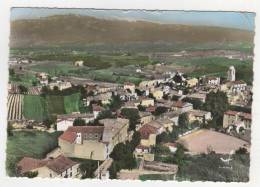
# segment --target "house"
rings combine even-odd
[[[243,127],[245,129],[250,129],[251,127],[251,114],[249,113],[234,111],[229,110],[224,113],[223,122],[223,128],[226,128],[232,125],[234,125],[238,127],[238,128]],[[242,122],[244,123],[239,123]]]
[[[56,86],[57,88],[57,89],[61,91],[72,87],[71,83],[69,82],[58,81],[56,82],[51,82],[49,85],[49,87],[52,91]]]
[[[135,148],[134,154],[136,159],[137,158],[140,158],[146,161],[154,161],[154,154],[150,152],[152,152],[151,147],[147,146],[139,145]]]
[[[178,144],[169,142],[164,144],[163,145],[163,146],[168,147],[171,153],[175,153],[177,150],[177,145]]]
[[[206,97],[207,93],[205,92],[199,92],[195,93],[189,94],[185,97],[193,99],[198,99],[202,102],[205,103],[206,99]]]
[[[80,60],[81,61],[76,61],[72,64],[75,66],[80,67],[78,66],[83,66],[84,65],[84,61]]]
[[[193,104],[187,102],[179,101],[181,100],[173,102],[172,108],[174,111],[178,111],[182,113],[184,113],[189,111],[193,109]]]
[[[173,122],[173,125],[178,126],[178,123],[179,115],[182,113],[175,111],[171,112],[168,112],[164,113],[162,117],[166,119],[168,119]]]
[[[147,97],[141,97],[140,100],[140,104],[145,107],[154,106],[154,99]]]
[[[128,90],[132,93],[136,92],[135,91],[135,84],[129,82],[125,82],[127,83],[124,83],[124,90]]]
[[[231,82],[231,85],[230,90],[235,93],[239,93],[246,90],[247,85],[244,81],[240,80],[235,81]]]
[[[210,86],[216,86],[220,85],[220,77],[207,77],[206,80],[206,84]]]
[[[201,123],[208,123],[206,122],[212,119],[211,114],[211,112],[200,110],[196,110],[194,109],[187,112],[188,115],[188,118],[189,122],[199,121]]]
[[[152,93],[153,97],[157,100],[162,99],[164,94],[162,90],[160,89],[155,89]]]
[[[140,143],[142,146],[146,146],[147,147],[152,146],[156,144],[156,137],[158,133],[156,128],[147,124],[146,124],[142,126],[139,130],[141,136],[141,140]]]
[[[92,109],[94,116],[95,120],[101,112],[105,110],[104,108],[96,104],[92,104]]]
[[[194,87],[198,85],[198,79],[196,78],[190,78],[186,79],[187,86],[190,87]]]
[[[148,123],[153,120],[155,119],[155,115],[154,117],[151,112],[141,112],[140,110],[139,114],[140,118],[140,124],[142,125]]]
[[[162,125],[164,124],[159,123],[157,120],[153,120],[153,121],[148,122],[150,123],[144,124],[147,125],[151,126],[155,128],[157,132],[157,134],[161,134],[161,133],[166,131],[166,128]]]
[[[156,107],[154,106],[150,106],[146,108],[146,112],[155,112],[156,111]]]
[[[82,175],[80,173],[79,166],[80,164],[62,155],[58,156],[58,157],[50,159],[41,159],[43,160],[26,157],[25,157],[17,163],[17,172],[22,176],[26,175],[26,173],[31,172],[38,172],[38,173],[37,177],[48,178],[46,177],[53,178],[55,177],[60,178],[78,178]]]
[[[71,114],[57,115],[57,131],[66,131],[69,127],[73,126],[73,124],[74,120],[78,118],[83,119],[86,123],[86,124],[92,121],[94,121],[95,117],[94,119],[94,114],[86,113],[84,114]]]
[[[172,132],[174,123],[169,119],[164,118],[160,118],[155,121],[162,125],[164,129],[164,131],[167,131]]]
[[[118,118],[116,119],[105,119],[98,121],[104,126],[76,126],[70,127],[60,136],[58,140],[61,150],[65,156],[69,157],[73,157],[86,159],[97,160],[105,160],[109,158],[109,155],[112,151],[115,145],[119,143],[124,142],[129,139],[128,134],[129,120],[125,119]]]

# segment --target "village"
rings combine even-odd
[[[37,84],[30,86],[18,85],[10,80],[8,87],[8,136],[12,136],[13,132],[26,131],[40,131],[48,133],[59,133],[56,139],[58,145],[45,154],[45,158],[33,157],[26,156],[19,159],[14,168],[16,176],[35,177],[42,177],[114,179],[141,179],[146,177],[151,178],[164,175],[164,180],[178,180],[178,172],[180,172],[187,155],[194,157],[198,155],[221,155],[219,167],[232,167],[230,163],[232,155],[239,154],[246,154],[250,152],[252,86],[247,84],[244,80],[236,80],[236,67],[230,66],[226,71],[226,75],[222,77],[216,76],[207,76],[193,77],[179,71],[165,71],[137,84],[128,81],[123,84],[89,80],[82,78],[61,76],[54,77],[45,72],[29,72],[34,74]],[[10,64],[9,74],[13,76],[21,73],[26,74],[29,70],[25,68],[30,65],[31,61],[11,59]],[[48,112],[47,117],[33,119],[32,113],[43,113]],[[62,110],[56,108],[61,97],[64,105]],[[135,72],[140,73],[145,72],[145,67],[137,67]],[[78,67],[83,66],[84,61],[77,61],[72,64]],[[165,63],[156,63],[155,67],[163,67]],[[38,108],[44,104],[45,108]]]

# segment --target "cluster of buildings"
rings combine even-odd
[[[129,130],[129,120],[119,115],[115,118],[110,118],[98,120],[98,124],[79,126],[74,126],[74,121],[79,118],[85,121],[86,124],[93,122],[110,102],[113,96],[118,96],[123,103],[119,111],[123,108],[134,108],[138,110],[140,118],[135,130],[139,132],[141,136],[140,144],[135,149],[134,154],[136,158],[139,158],[147,162],[154,162],[154,155],[151,150],[156,144],[156,137],[164,132],[172,132],[175,126],[179,126],[179,115],[186,113],[189,123],[197,122],[200,124],[206,124],[213,118],[209,111],[194,109],[193,104],[183,100],[184,98],[197,99],[203,103],[206,101],[206,97],[209,92],[220,90],[227,93],[229,103],[232,105],[244,106],[250,106],[252,96],[250,87],[245,82],[235,79],[235,69],[232,65],[227,72],[227,81],[222,81],[220,77],[212,77],[190,78],[185,77],[180,73],[169,73],[167,78],[143,81],[138,86],[132,83],[127,82],[123,85],[106,86],[95,84],[84,85],[87,93],[83,99],[85,106],[92,106],[93,112],[82,114],[76,113],[57,116],[57,131],[64,131],[58,140],[59,148],[62,154],[56,158],[44,160],[38,160],[30,158],[23,158],[18,165],[21,169],[21,173],[38,170],[39,176],[52,177],[56,176],[67,177],[75,177],[79,175],[78,170],[78,164],[68,158],[71,157],[95,160],[111,163],[109,156],[116,144],[131,140],[133,132]],[[247,113],[231,111],[226,111],[224,115],[223,124],[223,128],[227,128],[230,126],[242,127],[249,130],[251,126],[251,114]],[[47,84],[53,90],[55,86],[60,90],[67,89],[73,85],[69,82],[59,82],[58,81]],[[169,142],[163,145],[168,147],[171,152],[175,152],[177,148],[175,143]],[[48,75],[39,73],[38,77],[40,81],[48,80]],[[155,115],[155,113],[160,108],[166,109],[159,115]],[[81,66],[83,62],[75,62],[75,66]],[[102,171],[107,178],[108,166],[107,169]],[[26,163],[32,161],[32,167],[28,167]],[[59,166],[62,163],[68,163],[66,167]],[[51,166],[55,163],[59,169]],[[100,104],[92,104],[93,102]],[[171,99],[174,97],[178,99]]]

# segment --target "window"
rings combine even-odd
[[[52,178],[52,174],[51,173],[49,174],[50,178]]]
[[[70,172],[70,177],[72,177],[72,172]]]

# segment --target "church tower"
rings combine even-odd
[[[235,81],[235,70],[234,66],[230,66],[228,71],[227,74],[227,80],[230,81]]]

